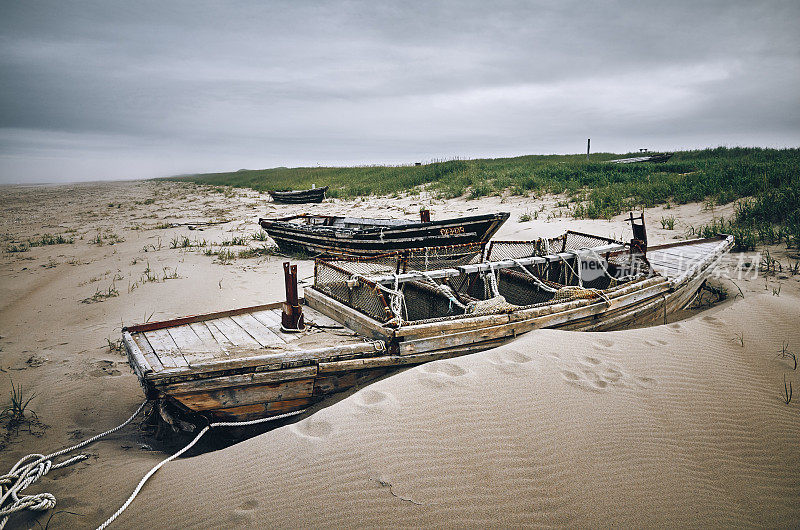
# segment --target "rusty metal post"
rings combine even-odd
[[[285,332],[299,332],[305,330],[304,319],[302,309],[299,303],[297,279],[297,265],[290,265],[290,262],[283,262],[285,280],[286,302],[283,304],[281,324],[281,330]]]
[[[430,210],[426,209],[422,209],[421,211],[420,209],[420,216],[421,222],[425,223],[430,222]]]
[[[637,247],[638,252],[642,254],[646,254],[647,248],[647,236],[644,216],[643,212],[640,216],[634,217],[632,212],[630,212],[629,217],[626,221],[630,222],[633,234],[633,237],[631,243],[631,250],[633,251],[634,247]]]

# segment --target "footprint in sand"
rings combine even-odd
[[[296,423],[291,426],[292,431],[304,438],[320,439],[327,436],[332,432],[333,428],[329,422],[322,420],[316,420],[309,418]]]
[[[238,509],[243,510],[250,510],[254,509],[259,506],[259,502],[255,499],[251,499],[246,501],[238,506]]]
[[[682,328],[681,324],[677,323],[674,323],[667,326],[677,333],[681,333],[682,332]]]
[[[561,372],[563,377],[568,381],[577,381],[581,379],[581,376],[576,373],[572,371],[566,370],[562,370]]]
[[[636,383],[639,387],[649,389],[654,387],[657,383],[655,379],[647,377],[636,376],[634,379]]]
[[[560,372],[564,380],[585,390],[596,392],[609,390],[613,388],[623,389],[644,388],[650,388],[656,384],[655,379],[644,377],[635,377],[627,373],[615,364],[593,356],[585,356],[568,369],[561,369]]]
[[[599,338],[596,342],[595,346],[600,347],[609,348],[613,346],[615,344],[613,340],[605,338]]]
[[[533,358],[516,350],[506,350],[493,353],[486,357],[487,362],[496,368],[506,373],[521,372],[521,366],[532,361]]]
[[[466,370],[455,364],[447,362],[438,361],[424,365],[419,369],[418,381],[423,385],[433,389],[441,389],[458,383],[457,379],[467,374]]]
[[[434,362],[426,364],[422,367],[422,371],[432,374],[442,374],[453,377],[458,377],[467,374],[467,371],[461,367],[455,364],[447,362],[443,362]]]
[[[365,412],[384,412],[392,408],[396,403],[393,395],[385,392],[369,389],[364,389],[355,394],[354,401],[360,411]]]
[[[502,353],[504,354],[499,358],[508,363],[522,364],[530,362],[533,358],[516,350],[508,350]]]
[[[617,383],[622,381],[624,374],[620,371],[614,368],[606,367],[602,375],[602,377],[612,383]]]
[[[364,390],[359,392],[357,396],[361,404],[366,405],[375,405],[389,401],[390,397],[389,394],[380,391],[372,390]]]
[[[565,381],[571,384],[575,385],[584,390],[597,392],[605,389],[608,385],[608,383],[596,377],[592,377],[592,375],[585,370],[580,370],[584,373],[580,374],[570,370],[562,370],[561,373]]]

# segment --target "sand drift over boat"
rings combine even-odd
[[[275,219],[259,219],[260,225],[282,250],[289,252],[298,251],[314,253],[348,254],[359,256],[377,255],[406,249],[487,242],[509,217],[510,213],[504,212],[432,221],[424,209],[420,221],[350,217],[303,214]]]
[[[123,328],[123,338],[129,361],[149,398],[160,400],[158,410],[170,426],[189,430],[210,420],[242,421],[301,410],[331,395],[379,378],[397,368],[488,349],[536,328],[603,331],[666,321],[669,314],[687,306],[733,244],[733,237],[724,235],[647,248],[646,241],[635,239],[628,243],[571,231],[557,238],[531,241],[493,241],[487,248],[478,243],[445,247],[413,249],[362,259],[339,257],[316,260],[313,286],[307,287],[302,300],[291,286],[291,266],[287,268],[287,301]],[[643,226],[633,233],[644,236]]]
[[[321,203],[325,197],[325,193],[328,191],[328,186],[320,188],[315,188],[307,190],[291,191],[268,191],[274,202],[291,204],[310,203]]]

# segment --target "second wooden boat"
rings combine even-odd
[[[401,250],[423,247],[432,247],[487,242],[510,216],[507,212],[430,221],[429,215],[422,220],[362,218],[303,214],[275,219],[259,219],[260,225],[282,250],[289,252],[300,251],[316,254],[342,254],[360,256],[376,255]]]

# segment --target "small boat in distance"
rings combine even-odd
[[[260,225],[283,251],[364,256],[384,254],[390,252],[415,248],[433,247],[487,242],[511,215],[505,212],[431,221],[428,210],[422,210],[420,222],[403,219],[384,219],[302,214],[276,219],[259,218]]]
[[[325,186],[320,188],[313,188],[308,190],[290,191],[268,191],[273,200],[274,201],[280,203],[297,204],[304,203],[321,203],[329,186]]]
[[[606,162],[611,163],[616,163],[620,164],[635,163],[643,162],[658,163],[663,163],[668,161],[672,157],[673,153],[665,153],[661,154],[655,154],[644,156],[610,160]]]

